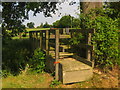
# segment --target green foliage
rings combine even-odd
[[[49,28],[51,26],[46,22],[43,26],[43,28]]]
[[[28,62],[28,58],[27,58],[30,54],[30,44],[29,40],[22,40],[16,39],[18,40],[14,39],[16,40],[7,40],[3,43],[2,52],[2,67],[3,73],[2,73],[5,77],[10,74],[14,75],[18,75],[19,74],[21,69],[24,70],[25,67],[27,62]]]
[[[76,18],[73,18],[72,23],[72,28],[80,28],[80,19]]]
[[[43,73],[43,72],[45,68],[45,55],[41,50],[40,48],[39,48],[35,50],[33,55],[31,59],[30,57],[30,67],[32,71],[34,70],[38,73]]]
[[[70,16],[63,16],[60,20],[59,24],[60,22],[59,26],[60,25],[61,28],[66,28],[71,27],[72,23],[71,22],[72,17]]]
[[[37,13],[43,12],[44,16],[49,17],[50,17],[53,12],[54,14],[57,9],[56,4],[58,3],[56,2],[2,2],[2,28],[3,36],[6,36],[7,38],[8,35],[6,31],[7,30],[12,31],[10,32],[14,32],[12,34],[20,33],[18,32],[21,31],[25,29],[26,28],[24,28],[22,23],[27,19],[29,19],[29,14],[28,16],[29,11],[33,11],[35,13],[32,15],[36,16]]]
[[[77,45],[81,42],[81,38],[82,39],[85,37],[81,34],[83,33],[78,33],[74,32],[73,35],[74,33],[74,37],[70,39],[70,43],[73,45]]]
[[[53,27],[58,28],[72,28],[70,27],[74,28],[72,27],[76,28],[79,28],[80,26],[80,20],[77,18],[75,18],[69,15],[65,15],[67,16],[63,16],[60,20],[57,20],[57,21],[53,23]]]
[[[30,28],[34,28],[34,23],[32,22],[28,23],[27,22],[27,27]]]
[[[95,29],[95,33],[93,37],[93,44],[95,47],[95,58],[96,64],[106,66],[111,66],[117,63],[118,57],[118,32],[117,34],[118,26],[118,21],[117,17],[116,19],[111,18],[113,14],[113,10],[109,9],[104,10],[100,9],[96,9],[92,11],[87,15],[83,15],[82,13],[81,18],[81,27],[84,28],[93,28]],[[97,15],[94,17],[93,19],[93,15]]]
[[[59,25],[60,20],[57,20],[57,21],[53,23],[53,27],[56,28],[60,27],[60,23]]]
[[[37,28],[43,28],[43,23],[41,23],[39,27],[38,25]]]
[[[61,84],[61,82],[57,80],[56,81],[55,79],[51,82],[50,87],[54,87]]]

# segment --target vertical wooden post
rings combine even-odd
[[[54,62],[58,62],[59,58],[59,30],[56,30],[55,39],[56,37],[56,43],[55,41],[56,46],[55,49],[56,47],[55,52],[55,59],[56,61]],[[60,64],[56,63],[55,68],[55,79],[58,80],[59,80],[58,69],[59,71],[59,65]]]
[[[32,46],[32,32],[29,32],[29,36],[30,46],[30,52],[32,52],[32,48],[31,50]]]
[[[63,34],[66,34],[66,31],[65,30],[67,29],[63,28]]]
[[[38,32],[36,30],[36,39],[35,37],[36,41],[35,42],[36,46],[34,47],[38,48]]]
[[[33,49],[35,49],[35,30],[33,33]]]
[[[31,35],[32,39],[31,37],[32,43],[32,52],[34,49],[34,34],[35,33],[31,32]]]
[[[92,60],[91,59],[91,52],[88,48],[86,54],[86,56],[88,61]],[[91,33],[88,33],[87,40],[87,44],[89,44],[90,46],[91,42]]]
[[[19,38],[21,39],[22,35],[21,36],[21,31],[19,34]]]
[[[43,39],[42,41],[43,37],[43,33],[44,32],[40,31],[40,48],[42,49],[43,48],[42,45]]]
[[[33,38],[32,37],[32,33],[30,31],[29,33],[29,39]]]
[[[46,30],[46,55],[50,54],[49,53],[49,32],[50,31]]]
[[[94,68],[94,64],[95,62],[93,61],[95,60],[94,56],[95,58],[94,54],[95,56],[94,52],[95,48],[93,43],[93,45],[92,56],[91,54],[92,58],[92,68]],[[95,29],[92,30],[94,30],[93,33],[94,35],[95,33]]]

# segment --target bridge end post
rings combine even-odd
[[[56,39],[55,44],[56,44],[55,49],[55,62],[58,62],[59,58],[59,30],[56,30],[55,37],[56,38],[55,41]],[[55,68],[55,79],[58,80],[59,80],[59,63],[56,63]]]

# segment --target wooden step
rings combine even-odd
[[[93,71],[91,70],[93,70],[91,66],[88,65],[73,58],[63,58],[59,59],[60,64],[59,62],[58,66],[59,64],[59,80],[65,84],[80,82],[85,81],[91,79],[93,75]],[[55,66],[54,61],[55,63],[55,58],[53,58],[50,56],[48,57],[47,58],[47,64],[48,70],[49,68],[51,72],[54,72],[55,70]]]
[[[59,65],[60,69],[59,67],[59,75],[60,81],[64,82],[62,83],[65,84],[79,82],[87,80],[91,78],[93,74],[92,69],[92,67],[77,60],[73,58],[66,58],[62,59],[59,59],[60,64]]]

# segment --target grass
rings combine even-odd
[[[16,76],[10,76],[6,78],[3,78],[2,81],[2,88],[48,88],[49,86],[49,79],[53,78],[50,76],[49,77],[47,73],[43,73],[45,74],[27,74],[23,75],[23,74]]]
[[[34,31],[45,30],[49,30],[51,28],[26,28],[27,31]]]
[[[20,37],[18,36],[14,37],[11,38],[13,39],[20,39]],[[21,37],[21,39],[29,39],[29,37]]]

